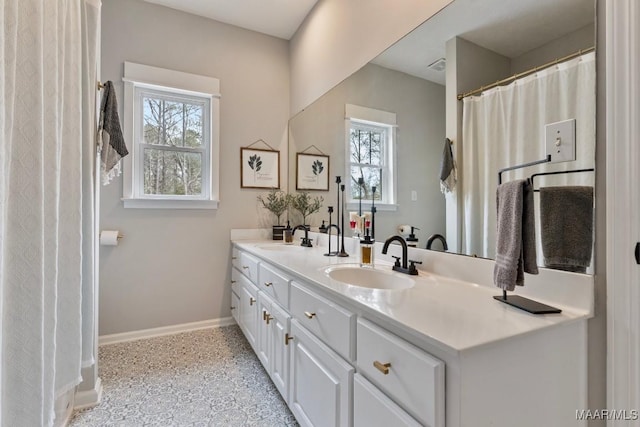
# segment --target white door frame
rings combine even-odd
[[[607,410],[640,410],[640,266],[636,264],[633,252],[636,242],[640,241],[640,197],[639,192],[640,172],[640,2],[636,0],[606,0],[606,75],[607,169],[606,174],[607,186],[607,348]],[[640,420],[608,420],[607,426],[640,426]]]

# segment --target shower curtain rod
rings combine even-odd
[[[535,67],[523,72],[515,74],[509,77],[495,82],[486,86],[482,86],[479,88],[472,91],[456,95],[459,101],[469,96],[484,92],[484,91],[495,87],[504,85],[518,79],[529,75],[552,66],[557,64],[577,57],[595,50],[595,46],[589,48],[580,50],[564,57],[559,58],[545,64]]]

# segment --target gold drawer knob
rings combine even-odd
[[[263,284],[267,287],[269,287],[273,285],[273,283],[271,282],[266,282]]]
[[[231,256],[233,257],[230,259],[235,260],[238,258],[236,256]]]
[[[273,318],[270,314],[265,312],[266,315],[264,321],[265,319],[266,324],[269,325],[270,321],[274,319]]]
[[[245,269],[249,269],[249,266],[244,266],[243,264],[242,268]]]
[[[304,313],[307,318],[312,319],[316,316],[316,313],[313,313],[306,311]]]
[[[285,345],[288,345],[290,340],[293,340],[294,338],[295,337],[291,336],[287,333],[285,333]]]
[[[231,306],[230,309],[233,310],[237,308],[235,306]]]
[[[249,302],[251,306],[255,303],[256,303],[256,299],[252,297],[249,300]]]
[[[373,364],[373,366],[385,375],[389,374],[391,363],[382,363],[378,361],[374,361]]]
[[[236,280],[231,280],[231,284],[233,284],[237,282]]]

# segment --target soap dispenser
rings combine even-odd
[[[369,228],[366,228],[365,234],[364,238],[360,242],[360,267],[372,267],[374,262],[374,241],[371,237],[369,233]]]
[[[319,233],[326,234],[327,232],[327,226],[325,224],[325,220],[322,220],[322,223],[320,227],[319,228]]]
[[[285,229],[284,230],[284,234],[285,244],[289,244],[293,243],[293,231],[290,225],[290,221],[288,219],[287,221],[287,225]]]
[[[410,234],[406,239],[407,246],[412,247],[417,247],[418,245],[418,238],[414,235],[414,230],[419,230],[419,228],[412,226],[411,225],[411,230]]]

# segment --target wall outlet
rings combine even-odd
[[[567,120],[553,123],[545,125],[545,136],[546,154],[551,156],[551,163],[571,161],[576,159],[576,119]]]
[[[416,190],[412,190],[411,193],[411,200],[413,201],[417,201],[417,192]]]

